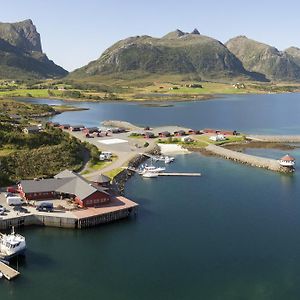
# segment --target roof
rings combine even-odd
[[[295,158],[287,154],[288,155],[283,156],[280,160],[285,161],[295,161]]]
[[[83,128],[86,126],[82,125],[71,125],[72,128]]]
[[[93,131],[99,131],[99,128],[97,127],[90,127],[85,129],[88,129],[86,130]]]
[[[38,131],[41,129],[37,126],[30,126],[23,128],[26,129],[29,131]]]
[[[159,133],[161,135],[171,134],[170,133],[169,131],[164,131]]]
[[[105,190],[101,188],[102,187],[97,188],[91,185],[90,182],[85,179],[80,175],[69,170],[65,170],[58,174],[54,178],[39,180],[24,180],[20,182],[21,185],[24,192],[25,193],[46,192],[53,191],[61,193],[65,193],[75,195],[83,200],[92,194],[98,191],[104,193],[109,194]]]
[[[96,182],[99,183],[109,183],[111,181],[110,177],[106,176],[102,174],[101,174],[96,178]]]

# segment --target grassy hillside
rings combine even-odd
[[[128,72],[144,73],[149,75],[154,74],[160,75],[169,74],[193,74],[204,79],[224,79],[241,78],[262,79],[263,76],[248,72],[244,68],[242,64],[222,43],[214,39],[200,34],[196,31],[179,34],[177,30],[175,33],[171,33],[162,38],[155,38],[148,36],[139,36],[127,38],[116,43],[105,51],[98,60],[91,62],[87,65],[71,73],[69,78],[80,78],[108,74],[115,74],[123,78],[128,76]]]
[[[300,81],[300,68],[288,54],[280,51],[274,47],[249,39],[244,36],[240,36],[229,40],[226,44],[227,48],[240,59],[244,66],[248,71],[256,72],[265,75],[269,80],[280,81]]]
[[[93,160],[99,156],[98,150],[93,148],[88,148],[78,140],[63,132],[59,129],[51,128],[44,128],[41,132],[33,134],[27,134],[23,133],[22,129],[31,123],[31,116],[54,111],[53,108],[46,105],[38,105],[21,103],[10,100],[0,100],[0,108],[1,112],[0,119],[0,186],[23,179],[31,179],[37,177],[45,177],[52,176],[65,169],[77,170],[81,168],[83,164],[85,154],[90,153]],[[12,120],[9,116],[11,114],[16,114],[22,117],[21,121]]]

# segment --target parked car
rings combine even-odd
[[[16,194],[8,192],[4,193],[4,195],[6,198],[9,197],[16,196]]]
[[[16,211],[24,213],[29,213],[28,209],[25,208],[21,206],[14,206],[13,210]]]
[[[0,206],[0,215],[3,215],[5,213],[6,209],[1,205]]]
[[[51,212],[53,211],[53,203],[49,202],[41,202],[43,203],[39,203],[36,207],[36,210],[40,211],[44,211]]]

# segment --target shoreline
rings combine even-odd
[[[62,101],[69,102],[76,102],[105,103],[121,103],[119,102],[128,103],[133,103],[148,104],[153,105],[160,104],[157,106],[166,107],[164,104],[185,102],[202,101],[214,100],[215,99],[222,98],[225,96],[239,96],[256,95],[289,94],[293,93],[295,94],[300,93],[300,91],[288,92],[265,92],[251,92],[231,93],[227,93],[197,94],[166,94],[162,97],[155,98],[152,93],[149,99],[101,99],[75,98],[54,97],[48,96],[44,97],[40,97],[12,96],[0,96],[0,97],[4,98],[20,100],[21,99],[41,99]],[[154,103],[156,102],[162,102],[160,103]]]

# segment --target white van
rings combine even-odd
[[[101,152],[100,157],[99,155],[99,160],[102,161],[106,160],[110,160],[112,156],[112,152],[103,152],[105,151]]]
[[[22,205],[24,202],[22,198],[18,196],[10,196],[6,198],[7,200],[7,204],[11,206],[13,206]]]

